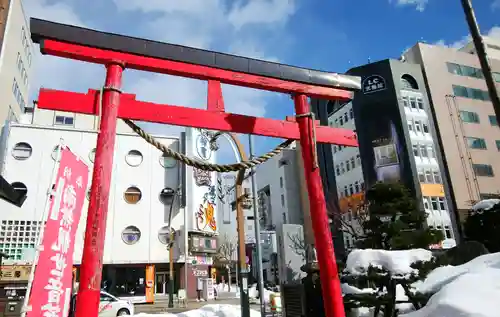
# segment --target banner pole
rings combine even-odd
[[[46,221],[49,211],[51,204],[51,195],[53,199],[55,195],[55,188],[51,188],[55,183],[55,181],[57,176],[58,168],[60,162],[62,150],[64,143],[63,139],[61,137],[55,156],[55,160],[53,169],[51,177],[51,182],[47,191],[47,195],[45,204],[43,212],[41,218],[42,226],[40,226],[40,230],[39,235],[37,239],[35,252],[30,271],[26,293],[24,300],[23,305],[21,312],[21,317],[26,317],[27,312],[31,311],[31,307],[29,303],[33,281],[35,276],[35,270],[38,263],[39,257],[42,250],[43,237],[45,231]]]

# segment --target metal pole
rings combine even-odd
[[[174,305],[173,299],[174,289],[174,255],[173,257],[174,252],[173,248],[175,240],[175,232],[172,228],[170,233],[169,250],[169,296],[168,307],[173,309]]]
[[[474,12],[472,5],[471,0],[461,0],[462,5],[469,28],[478,57],[481,67],[482,71],[484,75],[491,101],[493,105],[494,111],[498,122],[500,122],[500,99],[493,76],[490,64],[489,63],[483,39],[480,33],[480,31]]]
[[[119,63],[113,63],[106,66],[107,72],[101,100],[102,104],[101,113],[100,131],[98,135],[93,172],[90,201],[88,211],[81,269],[80,282],[75,313],[75,317],[99,316],[100,288],[102,274],[102,266],[104,246],[106,234],[106,225],[110,187],[113,165],[113,160],[116,131],[118,108],[120,101],[120,92],[124,67]]]
[[[306,94],[294,95],[295,110],[300,133],[300,143],[309,198],[310,209],[310,213],[320,271],[320,275],[325,313],[326,317],[345,317],[342,293],[337,268],[332,238],[326,210],[326,205],[319,168],[314,160],[318,160],[315,154],[316,147],[313,130],[315,123],[312,116],[307,116],[311,114]]]
[[[263,274],[262,261],[262,253],[260,233],[260,227],[259,216],[257,206],[258,206],[257,197],[257,187],[255,174],[255,168],[251,168],[252,195],[252,200],[254,220],[255,221],[254,226],[256,242],[257,267],[259,282],[259,289],[260,297],[259,295],[260,302],[261,316],[265,317],[266,313],[265,311],[264,286]],[[253,159],[253,136],[249,134],[249,150],[250,158]]]
[[[245,170],[238,171],[235,183],[237,220],[238,242],[238,251],[239,273],[237,279],[239,278],[241,317],[250,317],[249,297],[248,290],[248,274],[249,272],[246,264],[245,235],[245,229],[244,227],[245,221],[242,201],[244,197],[243,193],[242,184],[245,177]],[[220,135],[229,136],[236,147],[237,153],[239,156],[240,162],[247,160],[243,145],[238,139],[236,135],[232,133],[227,133],[217,132],[212,138],[210,142],[215,142]],[[213,144],[214,148],[217,148],[216,144]],[[238,270],[235,271],[238,275]]]

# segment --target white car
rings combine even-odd
[[[134,306],[131,302],[124,300],[119,299],[116,297],[106,292],[102,291],[100,293],[99,313],[98,317],[112,317],[130,315],[134,315]],[[73,317],[76,299],[76,294],[72,296],[69,317]]]

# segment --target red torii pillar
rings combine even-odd
[[[104,242],[113,159],[117,119],[122,118],[206,129],[300,140],[308,190],[312,222],[316,245],[326,317],[344,317],[343,300],[326,209],[326,205],[319,170],[315,165],[312,149],[315,145],[312,136],[315,128],[316,142],[353,146],[358,146],[353,131],[321,126],[306,115],[311,112],[307,100],[308,96],[334,100],[352,100],[352,91],[303,83],[169,60],[70,43],[39,35],[32,35],[35,42],[40,42],[41,53],[105,65],[107,70],[102,99],[102,113],[99,113],[99,91],[89,90],[87,94],[41,89],[38,102],[38,108],[97,115],[101,115],[100,130],[97,141],[90,201],[87,222],[77,302],[86,304],[77,306],[76,317],[98,316],[98,312]],[[134,95],[121,94],[122,73],[125,68],[129,68],[200,79],[208,81],[207,110],[137,101]],[[230,84],[290,94],[294,99],[297,118],[284,121],[225,113],[220,83]],[[36,27],[31,26],[32,33],[36,33]],[[97,32],[78,28],[79,31]],[[70,26],[55,25],[60,28]]]

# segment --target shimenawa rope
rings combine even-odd
[[[249,160],[240,162],[233,164],[228,164],[224,165],[214,164],[191,158],[179,152],[173,150],[161,143],[137,125],[132,120],[126,119],[122,119],[131,129],[147,142],[165,154],[163,155],[170,157],[187,165],[206,171],[214,171],[223,173],[230,172],[234,172],[242,170],[249,169],[265,162],[279,154],[294,142],[294,140],[286,140],[270,151],[262,155]],[[313,141],[314,161],[317,162],[316,147],[316,141],[314,115],[312,113],[301,115],[304,116],[311,116],[313,120]],[[116,88],[104,87],[100,89],[99,104],[101,110],[102,108],[102,96],[104,90],[111,90],[118,91]]]

